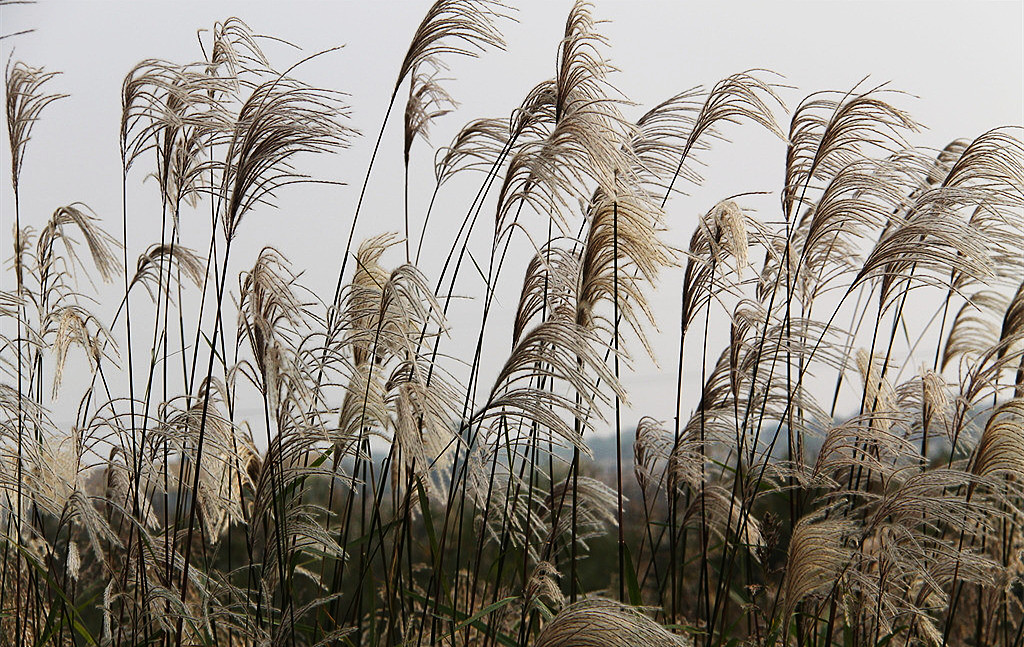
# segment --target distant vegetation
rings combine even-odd
[[[15,61],[6,68],[6,113],[13,164],[15,247],[0,293],[0,645],[995,645],[1022,646],[1024,625],[1024,153],[1018,127],[997,128],[934,151],[909,144],[918,125],[880,88],[814,93],[786,110],[774,74],[751,70],[669,98],[641,114],[610,86],[607,48],[585,2],[571,9],[554,72],[505,115],[472,121],[436,157],[436,195],[457,190],[464,204],[440,273],[428,276],[417,267],[424,233],[442,225],[430,204],[409,204],[409,169],[432,121],[456,109],[439,73],[458,57],[500,48],[507,8],[484,0],[438,0],[414,34],[380,130],[404,128],[404,217],[383,223],[376,238],[338,241],[337,291],[320,299],[302,287],[297,269],[269,245],[256,258],[242,258],[234,244],[255,210],[311,181],[345,181],[360,198],[353,211],[324,213],[355,233],[377,156],[398,155],[378,142],[361,178],[308,178],[295,163],[307,155],[340,155],[355,134],[340,92],[303,83],[301,65],[274,67],[245,23],[231,18],[207,31],[198,63],[144,60],[125,76],[120,137],[123,213],[102,219],[83,204],[60,206],[49,216],[22,210],[20,179],[48,169],[29,141],[58,95],[53,73]],[[680,189],[698,181],[695,156],[741,124],[768,130],[786,142],[778,211],[755,218],[739,197],[697,206]],[[623,374],[647,352],[683,386],[685,371],[705,384],[694,409],[677,402],[638,421],[623,419]],[[670,352],[651,342],[653,283],[669,266],[682,268],[683,283],[660,293],[681,297],[678,346]],[[486,281],[472,317],[449,321],[456,278],[470,273]],[[509,330],[494,330],[494,287],[523,286]],[[614,462],[595,463],[588,448],[597,427],[615,429]],[[150,177],[163,209],[141,214],[126,189]],[[160,222],[160,239],[143,243],[124,240],[130,217]],[[704,211],[689,241],[670,239],[666,221]],[[57,398],[78,402],[73,426],[54,423]],[[92,281],[118,284],[121,302],[108,304]],[[855,416],[840,421],[835,409],[842,398],[859,402]],[[183,245],[184,229],[209,237],[205,250]],[[509,253],[513,239],[532,244],[532,258]],[[724,349],[711,343],[711,328],[730,331]]]

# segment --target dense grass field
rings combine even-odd
[[[1017,124],[969,134],[938,151],[914,145],[920,128],[892,89],[867,85],[800,96],[773,72],[750,69],[646,107],[631,104],[610,82],[609,48],[586,2],[570,10],[553,73],[503,114],[469,121],[446,146],[425,138],[433,122],[461,115],[445,84],[452,62],[500,49],[511,9],[485,0],[437,0],[413,35],[379,127],[351,122],[345,93],[303,82],[304,59],[282,65],[265,55],[263,39],[234,17],[204,32],[193,63],[146,60],[125,72],[120,127],[121,213],[98,215],[82,202],[23,214],[21,177],[48,171],[29,138],[61,96],[54,71],[13,60],[6,67],[5,103],[12,168],[14,246],[0,296],[0,645],[585,645],[1024,646],[1024,145]],[[355,209],[328,213],[344,225],[327,294],[307,288],[303,259],[289,260],[251,220],[282,195],[342,182],[359,195]],[[698,163],[700,155],[759,130],[785,142],[784,177],[770,211],[747,208],[754,191],[698,205],[686,191],[722,170]],[[642,417],[632,415],[629,372],[645,361],[675,381],[675,399]],[[305,173],[307,159],[341,155],[357,135],[377,143],[357,177],[318,177]],[[386,182],[404,209],[388,219],[363,208],[384,157],[401,160]],[[433,155],[433,189],[427,202],[410,189],[410,171]],[[127,240],[137,218],[155,226],[153,240]],[[654,320],[666,297],[679,303],[677,321]],[[135,202],[139,185],[159,195],[158,210]],[[380,145],[396,129],[403,133],[403,151]],[[368,218],[381,223],[376,236],[357,239]],[[241,232],[267,246],[250,256]]]

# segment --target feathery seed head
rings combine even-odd
[[[68,95],[44,93],[44,85],[59,73],[55,72],[47,72],[42,68],[34,68],[23,63],[9,60],[5,71],[6,93],[6,113],[12,164],[11,171],[12,184],[15,194],[17,194],[27,146],[34,126],[39,119],[42,112],[49,104]]]
[[[534,644],[535,647],[685,647],[692,645],[690,641],[672,633],[646,616],[640,609],[617,602],[598,598],[593,598],[575,603],[565,608],[543,627]]]

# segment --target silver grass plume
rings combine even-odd
[[[56,397],[62,380],[68,352],[72,344],[80,346],[84,351],[92,369],[96,370],[100,363],[106,345],[114,340],[107,329],[92,315],[80,307],[69,305],[50,312],[47,317],[45,334],[54,332],[53,351],[55,358],[55,364],[52,389],[52,395]],[[88,328],[92,323],[93,331]]]
[[[659,230],[663,228],[661,211],[635,187],[626,185],[627,179],[622,177],[616,184],[616,193],[608,195],[599,189],[594,196],[588,216],[588,231],[581,259],[576,320],[582,326],[611,332],[617,326],[610,315],[599,315],[598,305],[605,301],[610,301],[618,294],[617,311],[653,358],[653,354],[643,329],[645,324],[654,324],[654,318],[645,295],[651,285],[655,284],[660,270],[673,263],[670,251],[660,238]]]
[[[722,139],[721,126],[728,123],[737,124],[748,121],[758,124],[779,137],[784,138],[773,113],[774,107],[785,106],[776,91],[781,87],[761,77],[772,75],[768,71],[755,69],[731,75],[719,81],[708,91],[696,88],[682,92],[660,103],[638,119],[626,147],[631,155],[631,172],[651,194],[663,194],[666,201],[679,177],[698,185],[704,180],[694,169],[694,152],[710,149],[709,139]]]
[[[791,120],[786,161],[786,174],[783,191],[784,214],[790,222],[801,205],[800,201],[813,180],[829,180],[850,163],[864,158],[870,148],[891,153],[907,148],[901,132],[919,127],[907,114],[877,96],[881,93],[877,88],[857,94],[855,89],[847,93],[821,92],[810,95],[795,110]]]
[[[934,425],[938,425],[946,437],[952,441],[951,422],[953,415],[950,397],[949,388],[939,373],[930,369],[924,369],[922,376],[922,425],[930,428]]]
[[[411,148],[417,137],[428,141],[430,125],[432,121],[452,111],[457,105],[455,101],[441,85],[435,74],[415,73],[412,78],[409,97],[404,115],[405,125],[404,160],[408,166]]]
[[[344,299],[342,323],[345,336],[345,344],[351,347],[357,366],[372,360],[377,364],[384,364],[393,358],[404,360],[415,355],[419,337],[428,325],[438,331],[444,331],[446,327],[439,304],[422,273],[411,264],[403,264],[390,271],[381,266],[380,259],[386,250],[399,241],[394,234],[385,234],[364,240],[356,254],[357,267]]]
[[[782,621],[787,624],[798,604],[809,597],[835,594],[841,590],[841,578],[853,554],[853,548],[849,543],[851,536],[856,533],[856,526],[853,522],[836,518],[824,518],[811,516],[801,518],[795,526],[789,547],[782,587]]]
[[[606,384],[622,399],[626,400],[626,394],[600,354],[602,345],[593,332],[576,323],[574,310],[564,309],[551,313],[549,319],[521,337],[498,374],[486,404],[473,415],[471,423],[481,423],[503,421],[531,421],[550,431],[554,437],[567,441],[589,456],[589,451],[581,436],[560,414],[566,414],[581,422],[585,430],[592,426],[591,413],[601,416],[601,405],[609,399],[606,394],[594,388],[592,380],[597,379]],[[571,392],[579,394],[582,401],[578,403],[550,389],[540,389],[530,383],[537,376],[540,364],[548,377],[567,386]],[[497,430],[492,430],[497,440]]]
[[[987,350],[999,344],[1001,335],[999,327],[1001,314],[1009,312],[1010,300],[999,290],[985,289],[972,294],[957,311],[945,340],[940,367],[944,369],[957,359],[961,361],[976,359],[985,354]],[[1003,354],[1008,350],[1003,346]]]
[[[82,439],[78,433],[59,434],[55,429],[53,433],[47,433],[26,450],[28,467],[25,471],[27,491],[35,504],[48,514],[59,518],[75,494],[82,492],[82,481],[81,477],[83,452]]]
[[[190,398],[191,404],[183,410],[166,412],[166,420],[151,432],[154,443],[165,443],[177,453],[187,468],[178,487],[184,490],[196,481],[199,488],[192,494],[196,501],[197,514],[207,542],[214,546],[231,523],[245,520],[242,486],[253,487],[250,472],[253,455],[257,453],[248,434],[239,429],[220,408],[227,397],[225,386],[218,380],[202,383],[197,396]],[[203,435],[202,464],[196,464],[199,435]]]
[[[578,296],[581,258],[577,250],[557,246],[552,240],[534,255],[527,267],[513,327],[512,342],[516,344],[529,326],[543,314],[576,307],[579,302]]]
[[[355,444],[362,430],[375,430],[382,435],[391,425],[390,410],[385,404],[386,392],[385,381],[381,370],[366,362],[350,366],[348,383],[339,413],[339,419],[335,446],[341,455],[357,450]]]
[[[971,472],[979,476],[988,476],[994,474],[1001,474],[1012,480],[1020,480],[1024,474],[1024,399],[1015,398],[1000,405],[991,416],[977,445],[971,463]]]
[[[1006,343],[1016,339],[1024,338],[1024,281],[1022,281],[1015,294],[1006,307],[999,336],[1001,353],[1005,354],[1008,350]]]
[[[541,561],[536,564],[524,589],[523,598],[525,607],[538,606],[546,603],[548,608],[558,609],[565,605],[565,599],[558,585],[559,574],[554,565],[546,561]]]
[[[683,326],[688,327],[700,312],[715,296],[718,291],[736,291],[736,283],[720,279],[731,270],[738,274],[749,264],[749,248],[752,239],[763,244],[769,240],[762,225],[751,216],[743,212],[733,200],[726,200],[716,205],[702,217],[690,240],[683,283],[682,312]]]
[[[844,365],[845,359],[840,352],[846,334],[836,326],[826,329],[823,323],[794,317],[788,322],[770,320],[767,329],[756,315],[748,321],[752,327],[722,352],[704,386],[697,408],[683,429],[683,437],[692,438],[698,449],[702,441],[714,446],[739,449],[750,461],[754,461],[756,451],[767,451],[767,444],[754,442],[760,439],[759,429],[769,420],[796,426],[803,433],[812,433],[826,428],[830,418],[803,384],[794,384],[788,380],[782,367],[789,363],[796,369],[811,356],[811,341],[820,337],[830,342],[819,346],[814,362],[837,369]],[[755,406],[761,410],[759,423],[752,423],[748,433],[738,433],[745,421],[745,411]],[[803,413],[798,419],[787,415],[795,402]]]
[[[648,416],[644,416],[637,424],[635,440],[633,445],[634,463],[634,473],[639,486],[646,496],[651,496],[648,492],[652,485],[660,484],[660,478],[657,471],[659,463],[667,461],[673,449],[673,439],[660,422]]]
[[[1020,376],[1018,371],[1017,382],[1012,384],[1002,381],[1008,368],[1019,368],[1024,353],[1024,349],[1010,350],[1001,354],[1002,344],[989,349],[970,362],[965,362],[960,371],[960,392],[954,403],[954,412],[951,425],[954,444],[958,449],[970,452],[973,448],[968,438],[976,410],[981,407],[990,408],[988,401],[998,402],[1009,392],[1016,394],[1020,389]]]
[[[663,102],[647,112],[637,121],[625,149],[629,152],[630,172],[651,195],[663,194],[662,207],[674,190],[678,177],[698,185],[704,180],[694,169],[694,152],[710,149],[708,139],[721,138],[720,126],[727,123],[754,122],[781,138],[785,137],[774,118],[773,106],[785,106],[776,91],[780,86],[760,78],[766,74],[766,70],[747,70],[722,79],[699,101],[704,92],[699,88],[685,91]]]
[[[747,549],[756,561],[760,561],[760,556],[765,548],[765,541],[761,529],[761,524],[752,515],[749,504],[745,504],[734,496],[728,489],[718,485],[705,485],[693,498],[689,507],[684,513],[682,522],[683,526],[695,522],[709,525],[710,529],[724,540],[737,543]]]
[[[693,184],[699,184],[703,178],[689,165],[680,163],[681,158],[693,156],[691,151],[710,149],[709,145],[699,137],[691,142],[697,118],[704,104],[701,100],[703,93],[699,87],[680,93],[651,108],[636,121],[634,132],[626,145],[632,154],[634,174],[641,185],[651,194],[667,192],[669,185],[676,173]]]
[[[834,279],[841,279],[850,270],[860,269],[862,240],[874,236],[892,220],[894,214],[904,209],[907,196],[919,182],[918,176],[908,172],[909,161],[895,157],[885,160],[863,159],[849,163],[831,176],[814,204],[808,208],[793,234],[793,240],[799,252],[795,265],[799,272],[798,294],[805,302],[812,302],[818,291]]]
[[[198,179],[197,155],[202,152],[197,143],[220,130],[228,130],[230,123],[220,104],[220,96],[232,86],[224,80],[210,74],[206,64],[184,66],[156,59],[147,59],[133,67],[123,81],[120,132],[120,149],[124,172],[128,171],[138,159],[151,150],[156,152],[158,157],[157,177],[165,197],[174,200],[187,196]]]
[[[175,225],[177,226],[180,207],[183,202],[196,207],[201,193],[210,191],[208,174],[213,170],[214,163],[207,158],[212,147],[223,141],[231,125],[231,118],[224,102],[231,88],[231,80],[222,80],[211,74],[210,66],[199,64],[179,67],[168,81],[169,85],[158,90],[157,103],[152,106],[152,114],[144,116],[153,129],[152,136],[157,166],[151,176],[155,178],[161,189],[165,206],[170,210]],[[145,138],[148,129],[143,129],[141,133]]]
[[[5,106],[11,155],[11,176],[14,193],[18,194],[25,153],[32,131],[42,112],[49,104],[68,95],[44,93],[44,86],[59,73],[55,72],[47,72],[42,68],[31,67],[19,61],[13,62],[9,60],[5,72]]]
[[[79,526],[83,531],[95,556],[101,560],[105,557],[103,546],[114,548],[120,545],[117,537],[95,506],[85,486],[83,458],[87,450],[82,433],[75,427],[68,433],[61,433],[47,424],[42,436],[24,452],[25,463],[23,496],[36,507],[35,515],[41,513]],[[10,483],[2,483],[11,499],[17,488]],[[27,517],[29,506],[23,505],[23,512]],[[23,528],[27,530],[32,525],[26,524]],[[13,478],[15,473],[12,469],[9,474]]]
[[[903,214],[886,229],[855,280],[854,286],[872,274],[880,274],[883,303],[909,285],[907,269],[915,267],[914,280],[962,290],[968,282],[986,283],[1008,271],[1012,279],[1019,280],[1021,269],[1019,250],[1021,244],[1019,211],[1024,202],[1024,147],[1006,132],[998,129],[978,137],[965,148],[941,183],[915,194]],[[970,217],[964,217],[964,210],[971,210]]]
[[[1000,335],[998,356],[1002,357],[1013,348],[1020,348],[1020,340],[1024,340],[1024,280],[1021,284],[1006,310]],[[1018,398],[1024,397],[1024,359],[1023,357],[1016,370],[1014,396]]]
[[[396,83],[396,91],[404,79],[425,63],[439,65],[440,57],[444,55],[476,56],[488,47],[504,48],[504,41],[494,23],[503,16],[504,4],[487,0],[437,0],[431,7],[417,29],[401,66]]]
[[[237,17],[230,17],[223,21],[215,22],[212,31],[212,46],[208,56],[209,66],[207,72],[212,76],[218,75],[222,70],[226,73],[225,77],[232,85],[232,87],[237,93],[247,74],[269,73],[271,68],[270,63],[257,42],[258,35],[253,33],[247,24]]]
[[[565,608],[544,626],[533,645],[539,647],[686,647],[692,645],[690,641],[669,631],[646,616],[640,609],[610,600],[595,598],[578,602]]]
[[[448,146],[439,148],[435,156],[435,177],[439,185],[444,183],[461,170],[471,169],[488,170],[495,164],[509,142],[510,135],[508,121],[503,119],[479,119],[471,122],[462,128]]]
[[[422,275],[414,266],[406,264],[388,272],[380,263],[381,255],[398,240],[392,233],[365,240],[357,250],[355,274],[346,292],[342,320],[345,330],[345,343],[353,354],[353,378],[346,390],[342,408],[342,438],[350,438],[364,430],[377,429],[379,433],[393,432],[392,440],[401,451],[402,469],[395,469],[391,474],[396,483],[405,483],[404,471],[412,470],[419,475],[445,467],[455,440],[452,427],[460,401],[459,390],[452,386],[445,372],[418,353],[418,340],[423,333],[436,334],[446,329],[440,306]]]
[[[606,79],[611,67],[600,55],[599,47],[605,40],[594,31],[595,22],[586,3],[578,2],[570,12],[560,50],[556,75],[553,85],[542,83],[543,91],[536,94],[536,98],[550,103],[540,110],[522,111],[539,137],[521,145],[512,157],[499,193],[494,244],[507,235],[515,224],[519,210],[526,206],[552,219],[564,235],[572,233],[566,213],[577,201],[589,200],[585,187],[596,185],[608,195],[615,195],[615,176],[631,167],[624,145],[632,129],[620,113],[618,106],[621,102]]]
[[[74,581],[78,580],[81,569],[81,557],[77,542],[68,540],[67,555],[65,565],[67,576]]]
[[[569,543],[573,535],[580,546],[586,551],[588,540],[602,536],[617,525],[616,506],[617,502],[616,491],[598,480],[587,477],[576,477],[572,479],[567,479],[553,485],[547,499],[545,509],[548,514],[543,517],[549,530],[548,542],[553,545]],[[574,519],[576,528],[573,534]]]
[[[292,159],[299,154],[332,152],[346,146],[354,132],[341,124],[340,118],[346,116],[346,108],[341,104],[338,93],[315,88],[287,76],[280,76],[257,86],[241,106],[229,137],[218,198],[224,203],[223,222],[226,238],[232,240],[241,221],[255,205],[267,203],[281,186],[313,180],[295,170]]]
[[[302,368],[292,349],[297,343],[295,339],[304,330],[309,305],[301,301],[297,292],[296,277],[290,270],[286,260],[273,247],[264,247],[250,271],[240,274],[239,335],[247,338],[259,372],[257,386],[268,396],[272,411],[276,411],[286,382],[293,387],[292,395],[304,395],[306,382],[301,374]]]
[[[127,464],[122,456],[124,453],[120,447],[114,446],[111,450],[104,469],[105,497],[108,508],[108,518],[112,526],[119,527],[118,520],[132,516],[134,505],[134,491],[135,487],[133,470],[134,466]],[[154,512],[145,483],[139,486],[139,510],[140,519],[146,528],[153,530],[159,528],[159,522]],[[147,472],[143,470],[143,477]]]
[[[520,486],[522,482],[500,455],[506,452],[506,448],[492,444],[479,444],[469,452],[467,472],[467,491],[472,497],[478,508],[494,511],[487,515],[478,515],[475,520],[476,532],[499,544],[505,536],[514,546],[524,548],[531,560],[537,561],[542,559],[537,550],[547,539],[544,530],[546,526],[542,516],[548,512],[543,492]]]
[[[152,245],[138,258],[136,271],[129,285],[129,290],[137,284],[142,285],[155,303],[160,295],[171,296],[171,286],[169,281],[160,279],[164,274],[176,281],[180,277],[188,279],[196,287],[202,287],[205,270],[205,259],[189,248],[174,244],[157,244]],[[170,271],[170,266],[178,267],[180,273]]]
[[[688,153],[706,133],[714,135],[718,123],[739,123],[745,120],[758,124],[782,139],[784,134],[774,118],[773,107],[785,107],[776,90],[781,87],[759,77],[773,74],[765,70],[754,69],[734,74],[720,81],[711,89],[695,121],[692,133],[688,138],[684,152]]]
[[[874,356],[864,349],[858,349],[856,355],[856,362],[864,387],[864,409],[872,413],[879,412],[891,412],[896,410],[896,395],[895,391],[885,375],[888,368],[885,364],[884,358]]]
[[[855,287],[869,278],[879,278],[882,303],[888,305],[892,299],[911,287],[911,280],[946,287],[946,279],[930,276],[926,272],[930,271],[942,276],[955,265],[960,272],[974,280],[984,281],[994,276],[994,267],[984,238],[976,227],[949,214],[946,210],[946,197],[928,192],[913,209],[912,216],[904,223],[885,232],[868,256],[851,285]],[[908,272],[912,266],[917,271],[912,275]],[[937,200],[933,205],[924,201],[932,199]]]
[[[992,198],[1010,205],[1019,205],[1024,196],[1024,142],[1014,136],[1013,131],[1021,131],[1020,126],[996,128],[980,135],[963,148],[941,183],[945,187],[957,187],[972,186],[985,188],[992,194]]]
[[[31,254],[29,240],[32,235],[32,229],[28,227],[19,228],[17,223],[12,226],[13,262],[16,283],[17,289],[23,289],[25,285],[25,271],[29,255]],[[21,296],[16,290],[14,298],[20,300]],[[16,317],[17,310],[12,311]]]
[[[438,76],[440,70],[446,69],[445,56],[455,55],[476,56],[488,47],[504,48],[505,44],[495,24],[498,19],[505,17],[503,4],[489,0],[436,0],[416,31],[399,72],[395,92],[406,77],[410,77],[409,96],[406,103],[404,123],[404,162],[408,166],[411,147],[418,136],[426,140],[432,120],[448,113],[458,105],[441,85]]]
[[[56,267],[55,244],[59,241],[63,244],[67,260],[74,264],[81,265],[75,250],[77,242],[71,233],[76,231],[83,236],[92,261],[104,281],[110,281],[120,273],[122,268],[116,254],[121,247],[120,243],[98,225],[98,218],[86,212],[89,208],[80,202],[57,208],[38,237],[37,244],[37,258],[42,272],[62,273],[73,269]]]
[[[958,470],[932,469],[905,476],[898,474],[886,493],[868,505],[863,528],[863,541],[853,568],[848,573],[851,614],[858,622],[879,627],[883,633],[891,632],[895,626],[911,622],[926,636],[934,633],[926,624],[932,622],[932,614],[949,608],[948,592],[957,580],[990,590],[1003,578],[1001,565],[983,551],[973,550],[972,543],[994,541],[995,522],[1003,516],[995,512],[992,503],[950,491],[966,483],[977,484],[976,478]],[[867,594],[871,604],[857,605]]]
[[[379,344],[379,335],[377,331],[379,323],[383,288],[388,279],[388,272],[379,261],[386,250],[399,242],[395,234],[383,234],[363,241],[360,245],[355,255],[356,267],[345,300],[346,333],[349,337],[346,343],[352,347],[355,364],[359,366],[368,363],[372,358],[378,363],[383,362],[385,346]]]
[[[961,138],[953,141],[946,145],[940,153],[935,158],[932,168],[928,171],[925,181],[928,186],[933,186],[942,182],[947,178],[952,167],[962,156],[969,145],[971,141]]]
[[[989,282],[988,287],[1012,290],[1024,275],[1024,263],[1019,252],[1024,245],[1024,150],[1024,144],[1012,136],[1010,127],[984,133],[969,143],[955,161],[941,184],[940,194],[945,194],[953,209],[974,210],[966,220],[986,239],[987,250],[994,266],[996,282]],[[951,283],[954,289],[962,293],[981,281],[977,277],[955,265],[951,271]]]
[[[828,429],[809,474],[811,484],[821,487],[838,488],[840,474],[847,474],[851,468],[864,468],[886,480],[892,478],[899,469],[907,467],[903,457],[916,455],[915,447],[907,437],[909,431],[895,411],[884,410],[856,416]]]
[[[387,399],[394,413],[394,440],[401,450],[406,472],[420,475],[439,472],[447,468],[458,439],[453,432],[453,423],[461,409],[460,391],[454,387],[439,368],[435,366],[429,382],[427,378],[427,367],[412,359],[398,364],[385,385],[388,394]],[[395,469],[393,473],[396,485],[406,480],[399,480],[402,470]]]

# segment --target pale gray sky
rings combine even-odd
[[[2,40],[0,54],[63,73],[49,88],[72,95],[48,108],[36,128],[26,157],[22,185],[22,219],[39,227],[56,207],[77,200],[92,206],[113,232],[120,229],[120,175],[117,137],[121,80],[132,66],[143,58],[161,58],[183,63],[201,58],[195,32],[231,15],[244,19],[254,31],[284,38],[302,47],[304,54],[268,43],[271,60],[283,68],[303,55],[340,45],[345,48],[307,63],[294,74],[312,84],[350,93],[353,126],[365,134],[346,152],[311,163],[308,170],[325,179],[348,181],[349,187],[300,187],[282,192],[277,210],[261,210],[245,222],[235,270],[247,267],[263,244],[273,244],[307,274],[305,281],[312,288],[330,292],[364,168],[402,57],[429,2],[304,1],[300,2],[147,2],[42,0],[36,4],[3,6],[0,34],[35,29],[32,33]],[[791,108],[810,91],[849,89],[864,77],[910,94],[891,99],[929,128],[912,142],[939,148],[958,136],[971,138],[995,126],[1024,123],[1024,2],[648,2],[600,1],[593,9],[609,42],[605,51],[620,70],[613,83],[638,105],[633,115],[685,88],[711,84],[734,72],[763,67],[785,75],[784,99]],[[501,25],[510,47],[475,59],[452,59],[448,89],[462,106],[435,126],[430,143],[444,146],[463,123],[481,116],[507,116],[537,82],[553,75],[557,48],[570,1],[521,3],[517,22]],[[706,157],[706,186],[668,204],[673,245],[685,246],[697,216],[725,196],[748,191],[777,192],[750,203],[764,219],[774,219],[784,162],[784,145],[752,126],[726,130],[733,144],[720,144]],[[372,182],[360,233],[368,235],[401,228],[401,125],[396,113]],[[160,220],[155,184],[136,174],[131,199],[130,259],[154,240]],[[637,411],[665,418],[672,416],[673,381],[641,361],[633,382]],[[679,275],[668,273],[655,299],[664,334],[658,344],[664,368],[671,373],[677,328]],[[414,224],[429,199],[432,154],[419,142],[413,152],[419,180],[413,187]],[[0,245],[5,262],[10,255],[14,200],[9,185],[0,190]],[[426,246],[450,244],[451,224],[462,217],[453,205],[453,213],[440,212]],[[526,258],[512,264],[504,279],[514,293]],[[9,178],[10,156],[5,144],[0,155],[0,177]],[[507,335],[502,331],[498,348],[507,350]]]

